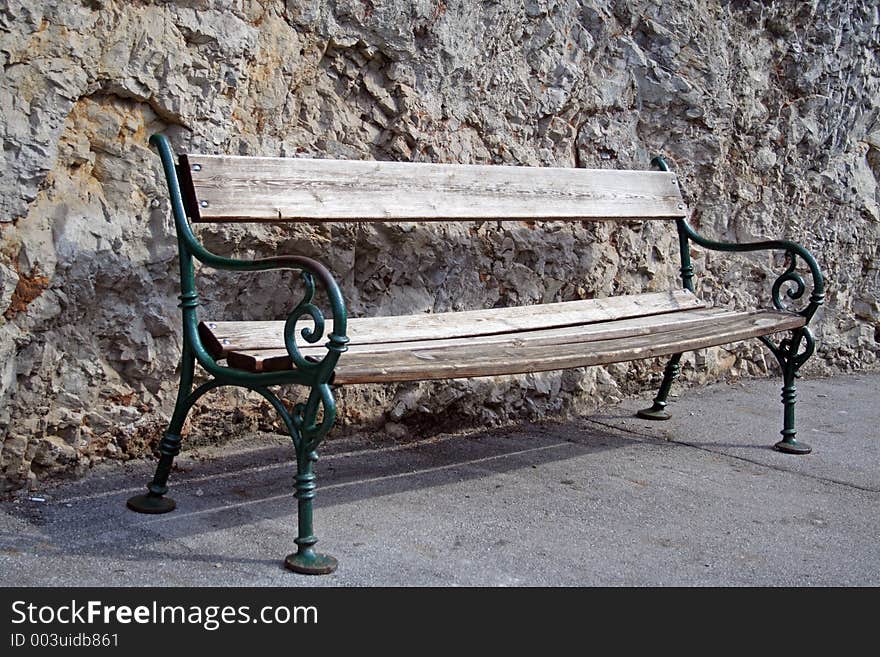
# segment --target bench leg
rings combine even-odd
[[[759,338],[771,351],[777,359],[783,374],[782,400],[784,408],[782,439],[774,445],[775,449],[782,452],[801,455],[810,453],[813,449],[807,444],[796,440],[795,415],[796,393],[795,380],[799,369],[809,358],[813,354],[815,347],[815,342],[809,329],[805,327],[791,331],[790,336],[775,344],[767,335]]]
[[[316,478],[313,472],[313,464],[317,459],[317,454],[313,451],[302,456],[298,455],[297,464],[297,474],[295,480],[295,495],[298,507],[298,535],[295,541],[298,547],[297,552],[287,556],[285,560],[285,566],[290,570],[297,573],[318,575],[331,573],[336,570],[338,563],[334,557],[316,552],[314,546],[317,542],[317,538],[314,534],[312,502],[315,496],[316,484]]]
[[[679,365],[682,354],[679,353],[672,356],[665,368],[662,382],[657,395],[653,401],[653,405],[649,408],[640,410],[636,414],[639,418],[651,420],[668,420],[671,416],[666,410],[667,404],[667,400],[672,384],[679,373],[680,369]]]
[[[779,451],[794,454],[808,454],[813,450],[810,446],[797,440],[796,436],[797,432],[795,426],[795,412],[796,396],[795,375],[794,371],[784,371],[784,384],[782,390],[782,399],[784,407],[784,417],[782,434],[782,439],[773,446]],[[794,368],[785,368],[789,370]]]
[[[798,331],[792,331],[792,337],[781,342],[775,353],[783,371],[783,377],[782,400],[784,408],[782,439],[774,445],[776,450],[786,453],[803,455],[810,453],[813,449],[807,444],[796,440],[795,416],[796,392],[795,380],[799,367],[813,354],[814,342],[808,329],[804,328]],[[806,343],[804,352],[799,353],[802,340]],[[765,340],[765,344],[772,344]]]
[[[159,514],[173,511],[176,507],[176,503],[171,497],[164,497],[168,489],[166,484],[170,473],[174,457],[180,452],[181,435],[166,432],[159,445],[160,457],[156,471],[152,480],[148,485],[148,493],[134,496],[128,499],[126,504],[128,508],[139,513],[152,514]]]
[[[174,459],[180,450],[182,428],[189,410],[196,399],[201,396],[203,385],[196,393],[190,394],[194,372],[194,356],[188,344],[185,342],[181,364],[181,378],[174,412],[168,428],[159,444],[160,458],[153,479],[148,485],[148,493],[131,497],[127,501],[128,508],[139,513],[156,514],[166,513],[174,510],[176,506],[174,499],[164,496],[167,492],[167,482]]]
[[[296,573],[314,575],[329,574],[336,570],[338,563],[334,557],[316,552],[314,547],[318,540],[314,533],[313,520],[313,501],[316,495],[316,477],[312,468],[318,457],[316,449],[335,421],[336,406],[329,384],[320,384],[311,388],[308,400],[305,404],[297,404],[292,415],[277,396],[263,387],[253,388],[273,406],[282,419],[294,444],[297,460],[297,473],[295,479],[295,494],[298,510],[298,533],[295,542],[298,548],[296,552],[287,556],[284,562],[286,568]],[[321,409],[323,413],[320,423],[317,418]]]

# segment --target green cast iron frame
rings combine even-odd
[[[141,513],[163,513],[173,511],[176,502],[167,496],[167,482],[175,456],[180,452],[182,427],[191,408],[206,392],[223,385],[239,386],[257,392],[276,409],[293,441],[298,466],[294,485],[298,511],[297,551],[285,559],[286,568],[304,574],[324,574],[334,571],[338,562],[331,556],[316,552],[312,505],[316,489],[313,466],[318,457],[316,450],[335,422],[336,407],[331,385],[334,369],[349,340],[346,334],[347,313],[341,291],[329,271],[316,260],[299,256],[283,256],[252,260],[238,260],[217,255],[207,250],[194,235],[181,192],[180,177],[186,175],[174,161],[173,152],[165,135],[153,135],[149,141],[159,152],[166,178],[178,241],[183,329],[180,383],[175,407],[168,427],[159,444],[160,459],[146,493],[128,499],[128,508]],[[287,318],[284,328],[284,344],[295,367],[285,372],[253,373],[219,365],[202,343],[198,330],[199,297],[195,287],[195,260],[215,269],[243,272],[290,269],[299,271],[306,293]],[[812,290],[808,304],[800,313],[808,323],[824,300],[824,281],[816,261],[808,251],[794,242],[777,240],[741,244],[712,241],[698,234],[685,219],[677,219],[683,287],[694,292],[694,273],[690,253],[690,242],[712,250],[731,252],[778,250],[786,253],[788,265],[772,286],[773,305],[784,310],[781,294],[784,287],[790,300],[802,299],[807,285],[796,271],[797,258],[804,260],[812,275]],[[799,369],[814,352],[816,342],[806,324],[776,344],[769,337],[760,338],[778,360],[783,372],[784,429],[776,448],[789,453],[808,453],[810,447],[796,440],[794,407],[796,400],[795,378]],[[325,338],[325,315],[314,303],[316,282],[320,283],[328,299],[334,328],[327,336],[327,352],[321,360],[303,357],[296,343],[297,323],[305,317],[312,321],[312,327],[301,328],[299,335],[311,345]],[[637,413],[641,417],[654,420],[668,419],[667,400],[671,385],[679,373],[681,353],[673,355],[665,368],[662,383],[652,406]],[[290,411],[268,386],[295,384],[309,388],[308,398]],[[212,379],[193,389],[196,361],[211,375]],[[651,162],[663,171],[670,171],[665,159],[658,157]]]
[[[284,563],[289,569],[306,574],[322,574],[332,572],[337,564],[333,557],[315,552],[312,505],[316,488],[313,465],[317,458],[317,447],[335,422],[336,406],[330,385],[335,367],[349,340],[346,334],[347,313],[341,291],[329,271],[317,261],[302,256],[283,256],[252,260],[240,260],[219,256],[205,249],[193,233],[184,204],[179,181],[180,171],[165,135],[153,135],[149,141],[158,151],[164,168],[178,240],[181,287],[180,302],[183,319],[183,339],[180,384],[175,408],[168,428],[159,444],[160,459],[147,493],[127,500],[128,508],[143,513],[164,513],[175,509],[175,502],[166,496],[168,479],[174,458],[180,451],[182,426],[193,404],[208,391],[223,385],[237,386],[253,390],[266,399],[279,414],[294,444],[297,462],[295,493],[298,503],[298,521],[297,552],[288,556]],[[287,318],[284,329],[284,342],[295,368],[288,371],[268,373],[251,373],[219,365],[204,346],[199,336],[197,310],[199,303],[195,282],[194,260],[216,269],[243,272],[289,269],[298,270],[305,286],[305,294]],[[313,303],[317,280],[327,296],[333,320],[333,330],[327,337],[327,353],[318,361],[303,357],[296,343],[297,323],[304,318],[310,319],[313,326],[301,328],[300,335],[309,343],[315,344],[325,336],[325,318],[323,312]],[[297,384],[310,388],[307,400],[294,406],[292,413],[267,386]],[[194,369],[196,360],[213,378],[193,390]]]
[[[799,370],[815,351],[815,339],[807,325],[824,301],[824,278],[814,257],[801,245],[787,240],[772,240],[748,243],[719,242],[702,236],[683,218],[676,221],[679,240],[682,285],[686,289],[694,291],[694,269],[691,262],[690,242],[711,250],[726,252],[745,252],[769,250],[782,251],[786,254],[786,269],[775,281],[771,290],[773,306],[779,310],[785,310],[781,294],[785,288],[785,296],[792,300],[802,299],[808,286],[797,271],[798,257],[804,261],[811,273],[812,288],[807,305],[797,313],[807,320],[804,326],[790,331],[790,335],[776,343],[768,335],[759,338],[773,354],[781,368],[783,376],[782,398],[784,409],[782,439],[773,446],[778,450],[786,453],[803,454],[811,452],[811,447],[796,439],[795,416],[796,390],[795,381]],[[660,388],[651,407],[637,412],[638,417],[654,420],[667,420],[670,416],[666,408],[671,385],[680,371],[681,353],[672,356],[666,365]],[[671,171],[662,155],[652,159],[652,164],[663,171]]]

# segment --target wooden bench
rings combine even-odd
[[[166,484],[173,459],[180,449],[181,429],[190,408],[204,393],[220,385],[244,386],[261,394],[279,413],[293,439],[297,460],[295,495],[298,501],[298,550],[284,561],[292,571],[314,574],[332,572],[337,561],[316,551],[312,520],[315,449],[334,423],[335,403],[331,386],[513,374],[602,364],[670,355],[654,405],[638,413],[643,419],[668,419],[667,399],[682,352],[757,337],[770,349],[782,367],[784,418],[779,450],[801,455],[811,449],[796,439],[794,376],[816,347],[807,325],[823,300],[823,278],[813,257],[801,246],[784,240],[742,244],[722,243],[702,237],[685,221],[688,214],[676,177],[661,158],[654,159],[659,171],[596,170],[193,155],[182,155],[177,163],[165,137],[156,134],[150,141],[158,149],[166,175],[179,244],[183,330],[181,381],[173,417],[160,443],[160,461],[147,493],[130,498],[127,506],[142,513],[163,513],[174,509]],[[606,298],[462,312],[348,319],[342,294],[330,272],[314,260],[294,255],[247,261],[211,254],[195,237],[190,222],[365,221],[459,221],[494,220],[674,220],[679,236],[682,289]],[[213,318],[199,322],[194,260],[214,268],[248,271],[288,268],[300,270],[306,293],[285,321],[229,322]],[[710,308],[694,295],[691,244],[722,251],[779,250],[787,255],[786,267],[771,288],[772,309],[733,310]],[[290,412],[268,387],[292,383],[307,387],[306,399]],[[801,311],[786,310],[783,301],[802,299],[808,286],[795,268],[801,260],[811,273],[811,294]],[[193,389],[195,361],[209,373],[209,381]],[[315,293],[322,289],[329,313],[316,306]],[[768,336],[782,331],[788,335],[776,342]]]

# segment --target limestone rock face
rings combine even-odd
[[[8,0],[0,6],[0,433],[0,488],[16,488],[35,476],[85,467],[99,459],[138,457],[154,445],[173,403],[180,343],[175,239],[158,159],[146,144],[150,133],[164,131],[178,151],[241,154],[645,169],[653,154],[664,153],[678,171],[700,232],[718,239],[792,238],[814,250],[828,276],[828,297],[815,331],[820,344],[812,372],[874,367],[880,350],[880,192],[880,65],[876,3],[871,0],[834,1],[660,0],[300,0],[80,0]],[[353,315],[399,314],[546,302],[667,288],[676,284],[678,260],[674,226],[656,222],[640,224],[261,225],[205,226],[199,231],[211,249],[246,256],[296,252],[323,260],[341,282]],[[662,362],[648,362],[518,377],[345,389],[340,394],[342,427],[378,429],[391,421],[390,435],[582,412],[658,382]],[[297,300],[296,279],[290,274],[225,275],[205,270],[200,278],[204,314],[217,318],[283,318]],[[780,254],[725,255],[694,249],[699,295],[721,306],[767,306],[772,283],[784,267]],[[200,406],[188,427],[191,439],[214,440],[234,430],[272,427],[265,408],[242,392],[216,392]],[[688,355],[682,368],[686,383],[766,373],[777,367],[756,341]]]

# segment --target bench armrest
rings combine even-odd
[[[807,286],[802,276],[797,272],[798,258],[802,259],[809,269],[812,277],[812,287],[808,305],[798,313],[809,321],[824,301],[824,278],[815,259],[807,249],[795,242],[784,240],[770,240],[744,243],[724,242],[712,240],[701,235],[684,220],[680,220],[680,229],[689,240],[707,249],[726,252],[746,252],[766,250],[785,251],[787,266],[785,270],[775,281],[772,288],[772,299],[775,309],[784,310],[781,294],[784,285],[793,285],[784,292],[789,299],[796,300],[803,297]]]
[[[196,242],[200,250],[192,255],[207,265],[219,269],[234,271],[263,271],[283,269],[298,270],[305,287],[305,294],[288,316],[284,328],[284,343],[289,355],[297,370],[319,383],[329,382],[340,355],[347,350],[347,312],[341,290],[329,270],[319,262],[308,257],[292,255],[250,260],[240,260],[223,257],[209,252]],[[313,344],[325,337],[325,313],[313,303],[317,281],[327,294],[333,322],[332,331],[327,336],[327,354],[320,360],[304,357],[296,343],[296,331],[298,322],[305,317],[310,318],[315,326],[302,328],[299,333],[306,342]]]
[[[685,288],[693,290],[693,273],[688,246],[690,241],[710,250],[726,252],[746,252],[766,250],[785,251],[787,266],[785,270],[775,281],[772,288],[772,300],[775,308],[785,311],[780,294],[784,285],[792,285],[784,292],[788,298],[794,300],[802,298],[806,291],[807,286],[802,276],[797,272],[798,258],[802,259],[809,269],[812,277],[812,287],[808,305],[799,312],[809,322],[824,300],[824,278],[816,260],[808,250],[795,242],[784,240],[769,240],[745,243],[723,242],[710,239],[700,234],[683,218],[676,220],[679,236],[681,255],[681,272]],[[652,159],[652,164],[662,171],[671,171],[663,156],[657,156]]]
[[[203,366],[216,376],[224,376],[223,368],[217,365],[201,345],[194,311],[199,302],[195,288],[195,275],[192,260],[195,259],[213,268],[232,271],[263,271],[279,269],[299,270],[306,289],[305,295],[290,314],[285,324],[284,339],[286,348],[297,369],[307,379],[317,384],[328,384],[341,353],[347,350],[347,312],[340,289],[332,275],[324,265],[308,257],[291,255],[249,260],[240,260],[217,255],[206,249],[196,237],[187,218],[172,150],[166,136],[159,134],[150,136],[150,143],[158,150],[166,176],[179,244],[181,275],[181,306],[184,310],[184,329],[196,349],[196,355]],[[324,314],[313,302],[317,279],[327,294],[333,319],[333,331],[328,336],[327,353],[321,360],[314,362],[303,357],[295,341],[296,324],[305,315],[315,323],[313,328],[303,328],[300,334],[309,343],[313,344],[324,338],[325,322]],[[236,374],[243,385],[258,385],[272,383],[275,377]]]

